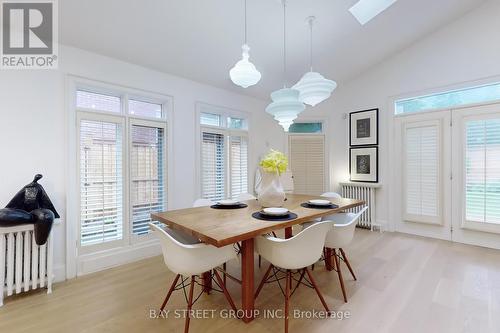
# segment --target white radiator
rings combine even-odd
[[[379,184],[371,183],[363,183],[347,182],[345,183],[340,183],[342,190],[342,196],[346,198],[351,198],[365,201],[368,207],[368,208],[361,216],[358,222],[357,226],[368,229],[373,230],[374,226],[380,228],[381,226],[376,223],[376,191],[380,186]],[[357,212],[363,207],[358,207],[348,210],[351,212]]]
[[[10,227],[0,227],[0,306],[2,306],[4,295],[9,296],[36,289],[46,287],[49,294],[52,292],[53,268],[53,260],[52,237],[50,236],[46,244],[42,246],[36,245],[33,233],[33,224]]]

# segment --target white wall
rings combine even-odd
[[[332,182],[331,186],[338,189],[338,182],[348,180],[348,119],[343,118],[342,114],[376,107],[380,108],[379,179],[383,186],[378,196],[377,219],[381,224],[389,221],[390,200],[388,188],[390,180],[389,141],[389,130],[392,125],[392,101],[395,96],[411,95],[416,96],[424,92],[445,90],[458,85],[472,85],[493,80],[500,81],[500,45],[499,41],[500,23],[500,1],[492,0],[447,26],[437,31],[383,62],[355,79],[341,85],[329,101],[320,106],[317,112],[330,115],[330,129]]]
[[[66,170],[67,157],[67,115],[65,81],[68,74],[172,96],[174,100],[173,121],[174,126],[173,133],[174,148],[169,167],[173,169],[173,177],[168,189],[173,193],[169,208],[189,207],[195,198],[197,188],[195,170],[195,102],[203,102],[251,113],[251,120],[249,162],[252,173],[261,154],[271,147],[283,149],[283,131],[264,111],[266,102],[120,61],[73,48],[62,46],[60,50],[60,70],[1,71],[0,76],[0,171],[0,207],[4,207],[10,199],[21,187],[30,182],[36,173],[41,173],[45,176],[41,182],[51,197],[61,216],[60,224],[56,225],[53,232],[56,276],[58,280],[63,279],[65,270],[66,224],[77,224],[77,217],[66,215],[67,185],[67,176],[75,170]],[[253,172],[249,181],[253,183]]]

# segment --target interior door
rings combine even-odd
[[[394,186],[396,193],[392,207],[395,211],[397,218],[395,227],[396,231],[428,237],[451,240],[451,219],[450,208],[451,204],[450,191],[451,187],[450,172],[450,125],[451,117],[450,110],[428,113],[398,116],[395,120],[395,174],[394,174],[396,186]]]
[[[500,103],[456,110],[453,111],[452,150],[453,181],[452,188],[453,197],[452,214],[452,241],[494,248],[500,248]]]
[[[294,187],[294,193],[315,195],[319,195],[324,192],[325,184],[325,139],[324,135],[315,135],[289,134],[289,155],[290,169],[293,175]]]

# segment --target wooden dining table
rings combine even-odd
[[[321,199],[317,196],[294,194],[288,194],[283,206],[296,214],[297,218],[287,221],[275,221],[259,220],[252,217],[253,213],[261,210],[262,208],[257,200],[243,201],[248,207],[237,209],[215,209],[208,207],[200,207],[174,210],[152,214],[152,219],[163,223],[174,229],[180,230],[197,238],[203,242],[217,247],[221,247],[237,243],[241,243],[241,289],[243,321],[248,323],[254,319],[254,238],[258,236],[285,228],[285,238],[292,238],[292,226],[321,217],[334,214],[352,208],[364,205],[364,201],[345,198],[330,200],[339,207],[333,208],[323,208],[319,209],[302,207],[301,204],[313,199]]]

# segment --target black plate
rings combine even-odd
[[[302,203],[301,206],[305,208],[318,209],[335,209],[339,207],[339,206],[335,204],[325,205],[313,205],[306,202],[304,203]]]
[[[262,214],[260,211],[252,214],[252,217],[260,220],[271,221],[286,221],[293,220],[297,218],[297,214],[290,212],[288,214],[279,216],[274,216]]]
[[[223,205],[217,204],[210,206],[211,208],[216,209],[237,209],[244,208],[248,207],[248,205],[243,203],[239,203],[238,205]]]

